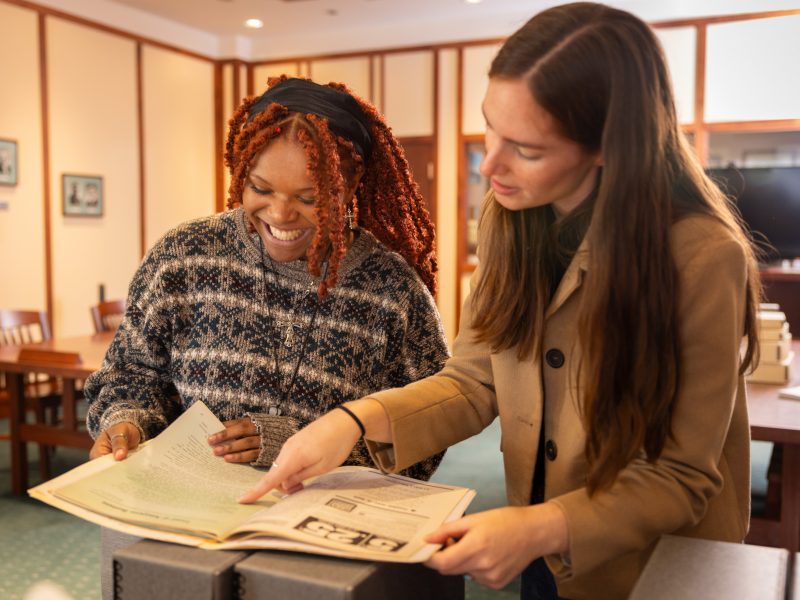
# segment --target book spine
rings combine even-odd
[[[789,381],[790,375],[790,368],[793,357],[793,353],[791,351],[782,363],[773,364],[761,362],[756,369],[747,376],[748,381],[758,383],[785,384]]]
[[[783,339],[777,340],[766,340],[760,343],[760,358],[761,362],[770,364],[781,363],[788,357],[791,351],[791,337],[784,337]]]

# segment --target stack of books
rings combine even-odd
[[[792,344],[792,337],[786,317],[777,304],[761,304],[758,315],[758,319],[760,360],[757,368],[747,376],[748,381],[756,383],[785,384],[789,382],[791,365],[793,359]]]

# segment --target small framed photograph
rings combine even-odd
[[[85,175],[63,174],[62,179],[63,211],[64,216],[87,216],[98,217],[103,215],[103,184],[102,177]]]
[[[13,186],[17,184],[18,165],[17,152],[17,142],[14,140],[4,139],[0,139],[0,185],[9,185]]]

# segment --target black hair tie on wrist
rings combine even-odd
[[[355,422],[358,426],[360,430],[362,438],[365,435],[366,431],[364,426],[361,420],[357,417],[355,413],[348,408],[343,405],[342,405],[335,407],[340,409],[350,416]]]

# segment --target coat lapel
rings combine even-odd
[[[559,309],[580,286],[583,280],[584,275],[588,267],[588,235],[585,236],[568,267],[545,313],[545,321]]]

